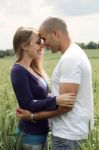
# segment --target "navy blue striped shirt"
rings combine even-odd
[[[31,73],[26,69],[20,65],[19,64],[15,64],[12,68],[11,73],[11,80],[12,84],[16,97],[18,101],[19,106],[24,109],[26,109],[34,113],[42,111],[48,111],[55,110],[56,108],[56,97],[48,97],[48,86],[45,86],[42,81],[41,81],[37,78]],[[34,122],[27,120],[23,120],[21,119],[19,123],[19,127],[23,132],[33,134],[44,134],[48,132],[48,121],[47,119],[39,120]]]

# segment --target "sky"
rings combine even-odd
[[[38,30],[39,26],[42,22],[45,19],[52,16],[53,17],[58,17],[64,19],[67,25],[69,33],[72,39],[76,42],[82,42],[87,43],[91,41],[98,42],[99,42],[99,0],[0,0],[0,51],[1,49],[3,50],[12,48],[12,44],[13,36],[18,27],[22,26],[25,27],[33,27]]]

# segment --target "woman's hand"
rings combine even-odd
[[[73,107],[75,102],[75,98],[76,98],[75,94],[71,93],[65,93],[67,94],[63,94],[56,97],[56,104],[60,106],[67,107]]]

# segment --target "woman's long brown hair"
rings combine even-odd
[[[31,40],[31,36],[32,36],[34,32],[33,28],[28,28],[20,27],[20,29],[19,27],[15,33],[14,37],[13,38],[13,48],[15,53],[17,57],[16,63],[21,61],[23,57],[23,50],[22,45],[24,44],[28,45],[29,44]],[[42,61],[40,58],[39,60],[33,59],[31,62],[30,67],[38,74],[42,76],[46,79],[48,80],[48,76],[44,69],[43,69],[42,65]]]

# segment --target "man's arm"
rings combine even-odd
[[[34,119],[37,120],[50,118],[55,117],[67,112],[71,111],[73,107],[75,102],[74,100],[74,103],[73,103],[67,107],[63,107],[59,106],[58,107],[56,110],[52,111],[45,111],[39,112],[34,114]],[[64,83],[60,83],[59,90],[60,94],[66,93],[70,92],[69,93],[71,92],[75,94],[76,95],[79,88],[79,84]],[[16,110],[18,116],[23,119],[31,119],[31,115],[32,113],[30,111],[24,110],[20,108],[18,108],[17,111]]]
[[[35,114],[34,117],[35,120],[47,119],[55,117],[67,112],[72,110],[72,107],[63,107],[59,106],[57,110],[54,111],[50,111],[46,112],[48,111],[44,112],[40,112]]]
[[[42,111],[34,114],[31,112],[27,110],[21,108],[17,108],[16,111],[17,116],[22,119],[27,120],[33,120],[31,119],[39,120],[51,118],[58,116],[62,114],[71,110],[72,110],[73,105],[72,107],[62,107],[60,106],[56,109],[58,110],[52,111]]]
[[[74,93],[76,96],[79,88],[79,84],[71,83],[60,83],[59,90],[60,95],[61,94],[66,93]]]
[[[42,119],[55,117],[67,112],[71,111],[74,105],[70,106],[72,107],[61,107],[59,106],[57,110],[48,112],[40,112],[35,114],[34,118],[37,120]],[[59,90],[60,94],[69,93],[74,93],[76,95],[78,91],[79,87],[79,84],[69,83],[60,83]]]

